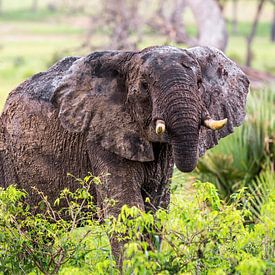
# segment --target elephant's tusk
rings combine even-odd
[[[224,127],[227,123],[228,119],[226,118],[222,120],[218,120],[208,119],[204,120],[204,126],[205,126],[210,129],[214,130],[218,130]]]
[[[158,135],[162,135],[165,131],[165,122],[162,120],[157,120],[156,123],[156,134]]]

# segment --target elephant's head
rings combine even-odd
[[[219,50],[206,47],[197,47],[186,50],[170,47],[151,47],[138,52],[123,52],[117,51],[97,52],[77,60],[59,84],[54,93],[52,100],[59,106],[59,118],[63,127],[72,132],[86,132],[88,141],[100,143],[102,147],[122,157],[136,161],[154,161],[153,143],[157,142],[168,143],[172,145],[176,166],[182,171],[192,171],[195,167],[199,156],[215,145],[219,139],[233,132],[233,126],[238,126],[243,121],[245,114],[245,104],[249,83],[247,78],[234,62],[225,57]],[[224,119],[228,120],[227,124],[223,127],[226,121]]]

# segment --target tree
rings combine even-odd
[[[218,4],[215,0],[185,0],[188,5],[191,9],[193,13],[197,23],[199,34],[198,40],[198,44],[201,45],[213,46],[218,48],[224,51],[226,47],[227,43],[227,33],[225,21],[221,11]]]
[[[179,43],[184,43],[191,44],[196,43],[187,35],[186,28],[183,21],[183,13],[186,7],[186,4],[184,0],[175,0],[171,11],[167,13],[168,8],[167,7],[167,1],[163,0],[159,0],[158,6],[157,10],[153,13],[151,17],[146,23],[156,31],[161,34],[167,36],[167,42],[173,41]]]
[[[221,11],[223,11],[226,3],[228,1],[226,0],[216,0],[218,4]]]
[[[111,0],[102,0],[101,5],[101,11],[96,15],[91,16],[91,22],[89,30],[85,41],[83,47],[87,47],[94,49],[93,47],[90,47],[90,42],[94,33],[98,30],[108,32],[110,40],[105,42],[103,47],[110,49],[116,49],[120,50],[125,49],[137,49],[137,44],[141,41],[143,28],[141,27],[142,23],[142,19],[139,15],[139,6],[142,1],[126,0],[119,0],[115,1]]]
[[[271,41],[274,42],[275,42],[275,0],[270,0],[270,1],[273,5],[273,16],[272,20],[271,35]]]
[[[136,48],[137,41],[130,41],[129,38],[132,30],[138,30],[138,1],[131,1],[119,0],[115,1],[111,0],[105,0],[106,4],[105,5],[105,9],[107,17],[106,19],[112,30],[111,33],[111,48],[113,49]]]
[[[238,0],[233,0],[232,7],[232,31],[233,33],[237,33],[238,19],[237,20],[238,4]]]
[[[179,43],[184,43],[190,46],[201,45],[214,46],[224,51],[227,43],[227,34],[226,25],[218,2],[214,0],[177,0],[173,2],[173,9],[169,16],[164,14],[166,1],[160,0],[158,9],[149,22],[149,25],[159,32],[167,36],[169,40]],[[186,7],[189,7],[194,15],[198,30],[198,37],[190,37],[187,33],[183,20],[183,14]]]
[[[263,6],[265,2],[265,0],[259,0],[258,3],[258,5],[256,13],[252,27],[251,31],[247,38],[247,50],[246,63],[245,61],[246,66],[250,67],[251,65],[252,60],[253,56],[252,47],[252,43],[254,39],[256,32],[259,19]]]
[[[38,11],[37,10],[38,4],[38,0],[33,0],[32,3],[31,10],[34,12]]]
[[[104,43],[105,47],[113,49],[131,49],[136,48],[141,40],[144,33],[145,24],[159,34],[166,37],[168,43],[174,42],[187,44],[188,46],[201,45],[212,46],[220,49],[224,51],[227,43],[227,34],[225,22],[217,1],[213,0],[174,0],[172,1],[158,0],[158,6],[152,13],[142,16],[139,15],[139,11],[142,5],[147,5],[149,1],[121,0],[114,1],[112,0],[101,0],[102,9],[98,16],[91,16],[91,23],[89,33],[84,46],[89,46],[92,35],[98,30],[110,33],[110,43]],[[198,30],[198,37],[193,37],[188,34],[184,22],[184,12],[186,7],[189,7],[194,15]]]

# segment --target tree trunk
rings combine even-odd
[[[178,42],[176,43],[181,43],[185,41],[187,39],[187,35],[183,20],[182,15],[183,17],[183,12],[186,6],[186,4],[184,0],[177,0],[175,4],[175,7],[170,17],[170,20],[171,24],[173,27],[174,41]]]
[[[252,43],[255,36],[259,19],[265,0],[260,0],[258,6],[257,10],[252,27],[252,28],[251,32],[247,38],[247,53],[245,65],[249,67],[251,66],[252,58],[253,60]]]
[[[225,5],[225,1],[220,0],[216,0],[221,11],[223,12]]]
[[[271,34],[271,41],[274,42],[275,42],[275,1],[271,3],[273,3],[273,17],[272,21]]]
[[[233,0],[232,7],[232,33],[236,34],[237,33],[238,21],[237,17],[238,7],[238,0]]]
[[[32,3],[31,11],[32,10],[34,12],[38,11],[37,10],[38,4],[38,0],[33,0]]]
[[[121,0],[117,1],[113,1],[107,0],[110,11],[110,18],[115,24],[112,31],[111,38],[111,49],[117,49],[121,50],[126,48],[128,49],[132,48],[136,48],[136,45],[130,42],[129,38],[132,28],[135,24],[138,7],[138,1],[134,2],[132,1],[126,2]]]
[[[223,52],[226,48],[227,42],[227,33],[225,21],[221,11],[218,4],[215,0],[185,0],[191,9],[197,23],[199,34],[198,43],[199,45],[212,46],[221,49]]]
[[[188,37],[186,32],[182,16],[186,5],[185,0],[175,0],[173,4],[173,9],[169,15],[165,14],[165,9],[167,8],[165,5],[167,1],[163,0],[158,0],[158,7],[156,11],[148,22],[148,25],[152,27],[156,31],[166,36],[167,38],[167,42],[169,43],[172,41],[179,43],[185,43],[189,44],[187,41]]]

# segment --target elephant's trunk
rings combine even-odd
[[[193,170],[196,166],[198,158],[198,136],[199,138],[198,129],[198,119],[197,110],[186,104],[179,104],[179,109],[171,112],[168,111],[167,123],[168,123],[169,134],[171,138],[171,142],[173,150],[174,158],[177,168],[183,172],[189,172]]]
[[[183,133],[182,135],[178,137],[172,138],[172,145],[175,163],[178,169],[183,172],[190,172],[196,167],[198,158],[198,134],[196,133]]]
[[[173,85],[170,89],[165,91],[165,98],[163,98],[158,102],[163,110],[162,115],[159,116],[164,120],[168,135],[170,138],[173,150],[175,163],[178,169],[183,172],[190,172],[195,168],[198,160],[198,145],[199,135],[200,113],[201,111],[198,97],[186,86],[182,87],[178,85]]]

